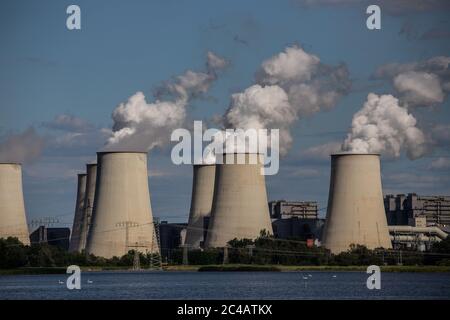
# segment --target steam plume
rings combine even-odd
[[[142,92],[138,92],[131,96],[127,102],[121,103],[112,113],[113,123],[111,135],[104,149],[107,150],[125,150],[148,151],[157,146],[161,147],[169,141],[171,130],[182,126],[186,117],[186,107],[191,99],[207,92],[212,83],[217,79],[217,72],[227,66],[227,61],[211,52],[207,52],[206,72],[197,72],[190,70],[181,75],[174,77],[171,81],[167,82],[155,92],[156,101],[152,102],[148,102],[145,96]]]
[[[317,56],[306,52],[298,46],[289,46],[283,51],[263,62],[255,77],[256,83],[240,93],[232,94],[231,103],[224,116],[224,123],[226,127],[246,129],[280,129],[280,153],[284,154],[288,152],[293,140],[290,131],[293,124],[300,118],[325,110],[333,108],[342,96],[348,93],[351,85],[347,69],[345,65],[332,66],[323,64]]]
[[[343,150],[358,153],[380,153],[395,157],[399,157],[403,147],[409,159],[415,159],[423,155],[426,151],[426,141],[425,136],[421,130],[416,126],[417,122],[413,115],[410,114],[406,108],[400,106],[398,99],[391,95],[378,95],[370,93],[362,109],[353,116],[352,124],[350,132],[344,142],[342,148]]]
[[[418,62],[398,64],[400,63],[393,63],[384,65],[378,68],[372,77],[379,79],[387,79],[391,80],[400,100],[410,106],[422,106],[427,107],[443,103],[450,91],[450,57],[444,56],[437,56],[426,60]]]
[[[45,144],[44,138],[38,135],[33,127],[31,127],[21,133],[17,134],[11,134],[5,137],[0,143],[0,162],[8,162],[29,163],[33,161],[40,156]]]

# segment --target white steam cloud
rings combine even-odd
[[[357,153],[379,153],[394,157],[399,157],[403,148],[406,152],[407,156],[411,159],[415,159],[424,155],[427,150],[427,143],[424,133],[416,126],[417,122],[413,115],[410,114],[406,108],[399,105],[398,99],[391,95],[378,95],[370,93],[362,109],[353,116],[352,124],[350,132],[343,143],[342,150]]]
[[[34,128],[31,127],[21,133],[17,134],[11,134],[4,137],[0,143],[0,162],[7,162],[28,163],[32,162],[38,158],[41,154],[45,144],[45,139],[38,135]]]
[[[228,128],[251,129],[280,129],[280,154],[286,154],[291,146],[293,140],[290,131],[293,124],[300,118],[334,107],[341,97],[349,92],[351,84],[348,71],[345,65],[331,66],[322,63],[318,57],[305,51],[297,46],[292,46],[263,62],[260,69],[255,75],[256,83],[240,93],[232,94],[231,103],[223,118],[224,125]]]
[[[372,77],[379,79],[387,79],[391,80],[396,91],[401,101],[405,103],[409,106],[422,106],[427,107],[442,103],[444,102],[450,91],[450,57],[442,56],[438,56],[419,62],[401,64],[397,63],[386,64],[378,68]]]
[[[111,135],[104,149],[117,151],[122,150],[148,151],[155,147],[160,147],[169,142],[171,131],[182,126],[186,118],[186,110],[189,100],[207,92],[212,83],[217,79],[217,72],[227,66],[227,61],[212,52],[207,52],[206,72],[197,72],[189,70],[166,83],[156,91],[155,96],[156,100],[153,102],[148,102],[145,96],[142,92],[138,92],[131,96],[128,101],[120,104],[113,112],[112,117],[114,122],[113,125]]]

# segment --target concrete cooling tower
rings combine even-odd
[[[332,252],[337,253],[348,250],[351,244],[364,245],[371,249],[379,247],[392,248],[385,212],[382,191],[379,154],[363,154],[341,153],[331,155],[331,174],[327,214],[322,244]]]
[[[97,157],[97,177],[93,213],[86,249],[88,253],[107,258],[124,255],[130,250],[136,250],[141,252],[160,253],[155,235],[149,194],[147,164],[147,154],[138,152],[98,152]]]
[[[94,201],[96,183],[97,169],[97,164],[87,164],[86,167],[87,176],[86,181],[86,195],[84,199],[84,205],[83,218],[81,226],[80,235],[80,241],[78,250],[80,252],[86,248],[87,239],[91,223]]]
[[[265,230],[272,234],[273,232],[269,213],[265,181],[265,176],[260,173],[263,164],[255,154],[224,154],[222,164],[216,164],[215,183],[212,210],[205,245],[205,247],[223,247],[231,240],[235,238],[241,239],[243,238],[256,239],[260,234],[261,230]],[[237,157],[244,156],[245,163],[241,164],[237,164]],[[257,158],[257,163],[251,164],[250,157]]]
[[[21,165],[16,163],[0,163],[0,238],[17,237],[24,245],[29,245],[30,243],[28,228],[26,218],[22,184],[22,174]]]
[[[69,250],[72,252],[79,251],[80,238],[81,234],[82,224],[84,212],[84,205],[86,188],[86,184],[87,174],[78,174],[77,193],[76,199],[75,212],[70,241]]]
[[[193,178],[192,191],[191,204],[185,244],[190,247],[196,248],[200,247],[200,243],[204,241],[204,217],[210,217],[214,191],[215,169],[215,164],[210,165],[193,165]]]

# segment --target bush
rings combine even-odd
[[[27,263],[27,259],[26,248],[17,238],[9,237],[6,239],[0,238],[0,269],[9,269],[21,267],[25,266]]]

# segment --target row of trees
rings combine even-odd
[[[431,252],[422,253],[417,251],[376,249],[372,250],[360,245],[352,246],[348,251],[335,255],[330,253],[327,249],[320,247],[308,247],[304,242],[297,239],[276,239],[264,233],[257,240],[243,239],[235,239],[230,241],[226,250],[222,248],[203,250],[188,250],[188,263],[194,265],[222,264],[225,260],[229,263],[248,264],[313,265],[337,265],[341,266],[358,265],[394,265],[398,264],[409,265],[450,265],[450,237],[434,245]],[[133,266],[134,250],[129,251],[125,256],[107,259],[83,253],[68,252],[58,247],[45,244],[34,244],[25,247],[17,238],[0,239],[0,269],[10,269],[22,267],[63,267],[73,264],[81,266],[120,267]],[[168,263],[177,264],[183,264],[183,249],[176,249],[171,254]],[[150,264],[151,254],[140,254],[140,263],[144,266]]]
[[[333,266],[376,265],[450,265],[450,236],[445,240],[435,244],[430,252],[425,253],[409,250],[376,249],[372,250],[360,245],[353,245],[348,251],[337,254],[333,254],[328,250],[322,247],[309,247],[299,239],[278,239],[265,235],[263,235],[254,241],[247,239],[236,239],[229,241],[227,252],[223,249],[189,250],[188,255],[188,263],[193,265],[220,264],[226,260],[230,263],[245,264],[269,264],[292,265],[329,265]],[[183,249],[177,249],[172,253],[170,263],[183,264]],[[225,259],[224,254],[228,255]]]
[[[25,246],[16,238],[9,237],[8,239],[0,238],[0,269],[11,269],[23,267],[65,267],[72,264],[82,266],[117,267],[133,266],[134,251],[132,250],[122,257],[115,257],[107,259],[93,255],[87,255],[83,252],[69,252],[59,247],[46,244],[33,244],[30,246]],[[140,253],[140,260],[142,264],[149,264],[150,260],[150,254],[147,255]]]

